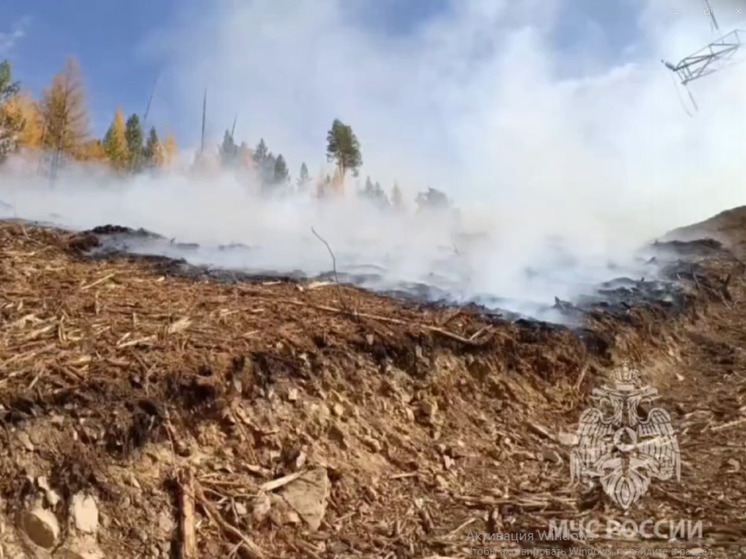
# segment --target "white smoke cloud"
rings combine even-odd
[[[243,187],[228,177],[209,181],[177,176],[155,180],[136,178],[124,191],[101,191],[83,181],[40,198],[26,188],[16,192],[17,211],[39,215],[57,207],[73,226],[86,227],[108,221],[146,228],[183,240],[215,244],[237,242],[260,248],[250,256],[203,251],[199,258],[225,265],[319,272],[329,269],[329,256],[309,228],[314,225],[336,250],[341,267],[366,264],[386,266],[388,281],[419,280],[444,287],[456,298],[485,294],[551,303],[553,296],[569,297],[610,275],[602,264],[610,258],[625,260],[632,248],[655,235],[744,202],[742,179],[746,174],[746,103],[742,102],[746,76],[742,65],[702,79],[691,88],[700,109],[692,118],[685,113],[663,59],[677,61],[714,39],[709,23],[695,1],[641,0],[624,38],[627,47],[611,54],[598,51],[599,33],[576,39],[572,52],[556,47],[564,23],[585,0],[460,0],[420,23],[409,34],[392,34],[366,23],[371,4],[338,0],[232,0],[185,10],[142,47],[167,63],[152,112],[179,122],[191,122],[198,133],[203,90],[208,87],[208,134],[214,146],[238,114],[237,136],[253,145],[262,136],[274,152],[283,152],[294,174],[302,161],[308,162],[312,175],[324,164],[325,133],[335,117],[352,125],[363,145],[363,171],[389,188],[398,179],[409,199],[429,185],[446,191],[463,211],[464,227],[489,233],[489,239],[454,258],[452,231],[437,219],[402,220],[383,216],[353,202],[322,209],[306,201],[264,203],[248,198]],[[738,23],[737,0],[711,1],[723,33]],[[580,265],[562,268],[560,255],[545,242],[549,235],[560,235]],[[552,279],[527,280],[526,269],[552,269]],[[616,21],[600,21],[590,26],[614,26]]]

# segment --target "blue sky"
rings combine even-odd
[[[61,68],[67,54],[74,54],[81,62],[89,94],[89,106],[94,133],[103,134],[117,105],[121,105],[127,113],[144,111],[153,81],[169,62],[149,53],[146,47],[148,40],[165,28],[177,26],[184,17],[207,17],[210,11],[207,2],[166,0],[77,0],[66,2],[55,0],[36,0],[29,2],[2,0],[5,28],[0,31],[9,34],[20,30],[22,34],[4,54],[12,61],[17,78],[37,95],[49,81],[51,76]],[[554,37],[558,48],[566,50],[568,54],[580,53],[591,44],[596,55],[605,53],[613,59],[635,38],[637,0],[618,1],[572,0],[572,8],[563,10]],[[400,37],[413,33],[432,18],[443,16],[450,8],[448,0],[352,0],[348,3],[350,16],[360,27],[383,36]],[[151,119],[192,138],[194,133],[181,122],[166,122],[164,115],[151,114]],[[160,106],[170,104],[168,100],[158,90]]]

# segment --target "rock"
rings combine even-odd
[[[332,413],[337,417],[341,418],[344,414],[344,407],[342,404],[338,403],[334,405],[332,409]]]
[[[248,511],[246,506],[242,503],[238,502],[239,503],[235,503],[235,511],[238,516],[244,516],[248,514]]]
[[[73,496],[71,504],[71,514],[76,529],[83,533],[94,534],[98,528],[98,508],[95,500],[92,496],[79,493]]]
[[[62,500],[58,493],[50,489],[45,492],[45,496],[48,504],[53,508]]]
[[[292,511],[296,512],[312,531],[318,530],[325,514],[330,487],[326,468],[315,468],[282,488],[279,494],[288,505]]]
[[[266,493],[260,493],[256,498],[253,505],[252,516],[255,521],[260,521],[264,519],[269,513],[271,508],[271,501],[269,497]]]
[[[735,473],[739,471],[740,471],[740,462],[733,458],[731,458],[726,461],[726,463],[729,467],[729,472],[731,473]]]
[[[55,491],[50,488],[47,478],[44,476],[39,476],[36,480],[37,485],[44,493],[47,502],[52,509],[60,502],[61,498]]]
[[[381,452],[382,448],[381,443],[377,439],[370,437],[362,437],[361,439],[364,445],[372,452],[377,453]]]
[[[299,451],[293,462],[294,469],[297,471],[302,469],[306,462],[307,456],[305,452]]]
[[[49,549],[55,546],[59,537],[60,529],[56,516],[50,511],[42,508],[36,508],[23,514],[21,520],[21,527],[24,532],[33,543],[43,548]]]
[[[296,388],[292,388],[288,390],[287,397],[288,401],[293,402],[297,401],[298,399],[299,394],[297,389]]]
[[[420,408],[429,420],[433,420],[438,410],[437,402],[433,399],[427,398],[420,403]]]
[[[563,463],[561,456],[554,450],[545,446],[542,450],[542,458],[546,461],[554,463],[559,465]]]
[[[335,423],[332,423],[328,429],[328,435],[329,439],[339,444],[342,449],[347,449],[348,447],[346,440],[345,434],[341,427]]]
[[[558,443],[564,446],[576,446],[578,443],[578,437],[576,433],[560,432],[556,437]]]
[[[104,554],[96,541],[94,536],[87,536],[82,538],[73,538],[72,541],[60,549],[54,554],[55,558],[66,559],[104,559]]]
[[[19,432],[18,435],[18,439],[22,446],[29,452],[33,452],[35,448],[29,436],[26,432]]]
[[[158,516],[158,526],[160,531],[163,536],[167,538],[171,538],[176,527],[176,523],[173,518],[172,515],[165,511],[161,511]]]

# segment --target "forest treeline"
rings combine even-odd
[[[80,65],[72,56],[36,99],[14,79],[11,64],[6,60],[0,63],[0,166],[13,152],[37,158],[40,171],[54,176],[59,168],[73,161],[105,165],[114,173],[126,175],[169,169],[174,165],[178,154],[177,142],[173,134],[168,132],[161,135],[154,125],[144,130],[142,119],[136,113],[126,117],[120,107],[115,110],[111,124],[102,139],[93,137],[90,127],[86,96]],[[233,130],[226,130],[221,144],[214,149],[200,150],[192,164],[192,170],[198,174],[229,170],[248,183],[259,185],[263,194],[284,195],[291,193],[309,193],[319,197],[343,194],[349,176],[358,177],[363,162],[361,145],[351,126],[337,119],[332,124],[327,134],[326,156],[329,162],[334,162],[334,174],[319,174],[313,179],[305,162],[301,163],[297,176],[293,180],[285,156],[273,153],[262,138],[252,149],[244,142],[236,143]],[[402,189],[395,182],[387,192],[378,182],[366,177],[356,190],[357,194],[382,207],[404,208]],[[419,193],[415,201],[419,208],[446,208],[452,205],[444,193],[429,187],[425,192]]]

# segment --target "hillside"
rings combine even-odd
[[[705,549],[720,557],[746,557],[746,283],[739,255],[707,242],[660,243],[656,248],[682,293],[639,297],[646,284],[609,291],[609,301],[589,309],[567,308],[584,316],[582,326],[574,329],[532,321],[509,322],[468,309],[408,303],[345,286],[299,280],[220,281],[201,275],[179,273],[179,266],[164,259],[119,255],[93,260],[85,254],[97,237],[11,223],[0,223],[0,401],[7,442],[0,451],[0,489],[5,507],[0,545],[5,557],[219,557],[404,558],[467,557],[502,548],[650,548]],[[571,483],[569,461],[573,435],[591,394],[624,359],[639,367],[661,395],[660,405],[670,412],[681,450],[681,482],[654,480],[648,493],[624,515],[598,490]],[[703,521],[702,540],[537,541],[551,520],[664,519]],[[746,237],[744,219],[727,212],[706,227],[736,240]],[[514,533],[514,540],[476,543],[474,533]]]

